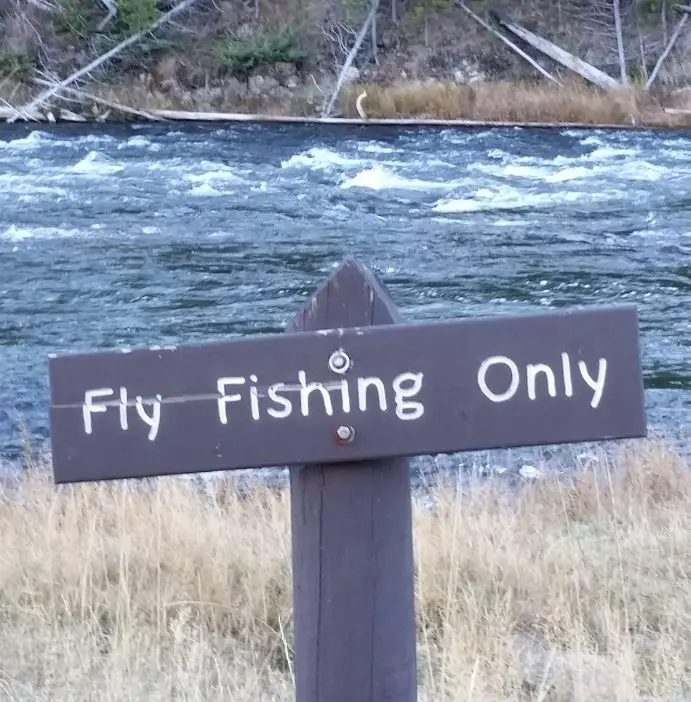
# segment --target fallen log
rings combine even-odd
[[[60,121],[71,122],[85,122],[88,120],[81,115],[65,109],[56,110],[57,118],[51,110],[44,113],[34,109],[31,113],[26,113],[29,120],[40,123]],[[17,108],[10,106],[0,107],[0,120],[11,122],[13,117],[17,116]]]
[[[456,5],[481,26],[492,34],[505,44],[518,55],[525,60],[546,78],[555,84],[561,87],[562,83],[545,69],[534,59],[512,42],[500,32],[499,32],[477,15],[461,0],[454,0]]]
[[[126,114],[130,114],[154,121],[163,121],[163,118],[159,117],[148,111],[130,107],[119,103],[96,96],[88,92],[79,90],[68,86],[63,86],[63,91],[73,95],[77,98],[74,102],[81,103],[89,101],[111,108]],[[49,86],[52,85],[52,81],[41,79],[34,79],[34,82],[39,85]]]
[[[198,0],[183,0],[179,4],[159,18],[149,27],[134,34],[116,46],[87,65],[42,93],[26,105],[18,109],[18,114],[7,121],[13,123],[20,115],[19,113],[26,113],[39,107],[66,87],[93,71],[104,63],[140,40],[146,35],[166,23],[176,15],[192,6]]]
[[[635,125],[625,124],[613,124],[578,122],[527,122],[460,119],[408,118],[380,118],[368,117],[366,122],[359,118],[290,116],[237,113],[195,112],[172,110],[155,109],[149,111],[153,114],[171,121],[183,121],[236,122],[281,123],[351,125],[378,125],[430,127],[499,127],[503,128],[520,126],[551,129],[567,127],[589,129],[634,129]]]
[[[547,40],[514,23],[503,20],[493,12],[494,18],[502,28],[526,42],[534,48],[563,66],[604,90],[608,91],[621,89],[622,85],[616,80],[607,74]]]

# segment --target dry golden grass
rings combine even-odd
[[[235,488],[233,475],[205,494],[188,481],[167,477],[146,485],[127,483],[53,487],[43,467],[33,466],[12,493],[0,499],[0,698],[11,700],[229,700],[245,702],[291,699],[291,610],[288,495],[264,488],[242,493]],[[418,610],[420,700],[425,702],[539,700],[580,702],[688,699],[691,692],[691,481],[690,467],[661,443],[649,440],[628,448],[617,461],[579,472],[571,484],[552,478],[511,491],[497,480],[471,486],[459,494],[447,487],[434,488],[434,508],[414,507]]]
[[[651,126],[678,126],[691,123],[691,116],[667,115],[653,97],[636,88],[616,94],[607,93],[577,80],[569,81],[562,87],[546,83],[487,82],[472,86],[431,81],[419,82],[409,81],[391,85],[369,84],[353,84],[345,87],[341,99],[341,106],[345,115],[357,117],[356,98],[365,90],[367,94],[362,106],[369,118],[417,118],[462,119],[489,122],[574,123],[597,125],[612,125],[631,124]]]
[[[368,118],[467,120],[489,123],[521,123],[604,125],[626,125],[644,127],[691,127],[691,114],[688,91],[668,89],[664,94],[651,94],[638,87],[615,94],[606,93],[575,78],[561,87],[543,82],[523,82],[493,81],[470,86],[436,81],[408,81],[392,84],[353,84],[344,86],[340,101],[342,117],[357,117],[356,98],[365,90],[367,94],[363,106]],[[138,76],[131,76],[109,83],[95,83],[87,88],[97,98],[137,109],[169,109],[203,113],[210,112],[317,117],[326,90],[308,80],[298,89],[264,93],[252,93],[233,80],[226,83],[208,80],[195,89],[183,86],[175,77],[160,80],[145,72]],[[0,80],[0,104],[20,105],[37,90],[9,80]],[[66,96],[65,108],[96,118],[109,110],[102,105],[80,106],[80,99]],[[666,113],[664,107],[682,108],[682,112]]]

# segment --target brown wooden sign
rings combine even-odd
[[[67,356],[50,360],[53,473],[57,483],[279,465],[290,465],[295,690],[297,702],[413,702],[417,699],[416,632],[409,455],[498,447],[645,436],[645,421],[636,311],[632,306],[525,316],[404,325],[386,290],[368,269],[349,258],[306,303],[284,335],[252,337],[200,346]]]
[[[56,483],[307,463],[349,462],[388,457],[644,436],[645,420],[636,308],[624,306],[523,316],[474,319],[436,323],[402,324],[260,336],[196,346],[63,356],[50,360],[52,450]]]

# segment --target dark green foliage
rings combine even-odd
[[[29,73],[34,66],[34,59],[26,53],[22,52],[12,52],[8,53],[0,53],[0,77],[13,76],[19,78]]]
[[[409,13],[414,21],[419,22],[423,20],[426,14],[431,14],[437,12],[442,12],[448,10],[451,4],[450,0],[417,0],[410,8]]]
[[[60,34],[64,34],[71,38],[76,39],[85,38],[91,28],[93,20],[93,16],[92,6],[83,0],[62,0],[60,7],[60,11],[55,13],[54,24],[56,31]]]
[[[161,14],[157,7],[156,0],[118,0],[118,23],[126,36],[130,36],[150,26],[158,19]]]
[[[294,34],[288,30],[282,30],[276,33],[270,32],[262,32],[247,40],[239,40],[229,39],[220,41],[215,48],[215,53],[219,61],[232,73],[245,76],[257,68],[278,63],[287,63],[299,65],[308,59],[308,53],[300,45]]]
[[[636,9],[641,15],[645,15],[660,14],[662,7],[662,0],[637,0],[636,5]]]
[[[61,10],[55,14],[55,27],[58,33],[66,35],[70,39],[84,39],[96,33],[98,25],[105,17],[105,7],[89,0],[61,0]],[[160,15],[156,0],[118,0],[118,12],[115,18],[103,28],[103,33],[112,38],[121,40],[134,34],[152,25]]]

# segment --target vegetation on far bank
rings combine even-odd
[[[518,3],[508,0],[466,0],[465,7],[490,24],[495,13],[519,23],[615,77],[624,76],[630,89],[606,94],[518,41],[519,45],[562,82],[562,88],[547,82],[534,68],[460,8],[456,0],[381,0],[374,28],[368,32],[344,84],[337,110],[342,116],[357,116],[356,99],[365,91],[362,107],[368,117],[467,119],[498,121],[657,125],[670,126],[691,124],[691,115],[682,112],[691,106],[691,63],[686,58],[691,40],[691,29],[681,31],[651,91],[642,87],[673,35],[679,16],[671,2],[660,0],[528,0]],[[317,116],[325,104],[371,3],[367,0],[292,0],[283,4],[271,0],[198,0],[185,14],[144,37],[73,86],[93,97],[64,90],[53,104],[87,117],[106,118],[115,111],[106,102],[133,108]],[[24,104],[47,86],[45,82],[68,76],[162,17],[175,3],[168,0],[45,0],[0,0],[0,110]],[[616,37],[615,6],[621,11],[621,47]]]
[[[0,688],[9,699],[190,700],[221,699],[252,702],[289,699],[292,694],[292,645],[289,496],[283,488],[239,488],[232,473],[203,489],[187,479],[161,478],[146,484],[131,482],[53,486],[45,463],[30,464],[26,473],[0,499]],[[657,440],[630,443],[614,463],[602,459],[581,467],[570,477],[549,477],[511,489],[501,476],[476,484],[466,481],[460,493],[451,485],[432,488],[433,504],[414,501],[414,524],[420,699],[437,702],[448,700],[590,702],[680,699],[691,692],[691,468]]]

